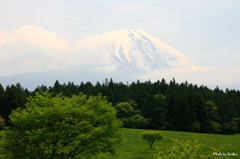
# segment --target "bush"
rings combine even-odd
[[[215,148],[213,153],[207,155],[203,154],[202,150],[201,149],[201,143],[200,145],[197,141],[193,141],[187,140],[186,141],[182,140],[173,139],[174,143],[174,146],[167,150],[167,153],[165,153],[159,152],[159,153],[155,155],[155,159],[216,159],[223,158],[223,156],[219,156],[215,155],[214,157],[214,152],[218,152],[217,151]]]
[[[134,115],[128,118],[124,118],[120,120],[123,122],[124,127],[129,128],[139,128],[141,129],[148,128],[149,124],[149,123],[148,119],[146,119],[142,116],[138,114]]]

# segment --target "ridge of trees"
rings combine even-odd
[[[0,118],[4,119],[6,125],[9,125],[8,121],[8,117],[12,110],[25,107],[26,98],[33,95],[35,92],[44,91],[48,91],[57,94],[62,93],[62,95],[68,97],[79,94],[79,92],[83,92],[85,94],[94,96],[100,94],[106,97],[109,102],[111,102],[116,109],[118,118],[122,121],[124,127],[134,128],[155,129],[196,132],[217,133],[224,133],[224,134],[240,132],[240,91],[227,89],[224,91],[217,87],[214,89],[209,89],[208,87],[195,85],[187,82],[178,84],[173,78],[168,84],[164,79],[153,82],[149,81],[141,82],[138,80],[135,82],[125,84],[121,82],[115,82],[111,79],[105,79],[103,83],[98,82],[95,84],[88,82],[84,83],[82,82],[78,85],[71,82],[61,84],[57,80],[53,86],[38,86],[34,91],[30,91],[24,88],[19,84],[8,86],[5,89],[0,83]]]

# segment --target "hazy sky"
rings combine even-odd
[[[27,32],[25,30],[35,26],[38,29],[32,29],[32,32],[42,32],[52,38],[56,43],[50,44],[46,44],[41,40],[43,46],[48,48],[49,53],[52,48],[57,49],[65,49],[69,52],[68,44],[74,43],[84,37],[89,36],[98,35],[111,30],[120,29],[141,29],[148,33],[152,34],[160,40],[193,59],[196,63],[210,68],[218,72],[216,78],[224,78],[225,80],[232,81],[232,87],[240,88],[237,84],[240,84],[240,0],[200,0],[196,1],[190,0],[172,0],[168,1],[164,0],[123,0],[119,1],[115,0],[45,0],[0,0],[0,65],[1,69],[0,76],[7,75],[6,70],[15,73],[22,73],[17,70],[13,71],[14,67],[10,67],[12,57],[8,57],[8,52],[14,52],[14,49],[20,49],[20,44],[16,44],[10,49],[3,45],[12,40],[17,38],[24,39],[23,34],[31,34],[31,31]],[[29,43],[40,43],[32,38],[25,40]],[[58,43],[62,43],[61,47],[52,47]],[[14,65],[14,60],[11,64]]]

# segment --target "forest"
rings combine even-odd
[[[164,79],[154,82],[148,81],[142,82],[138,81],[130,83],[115,82],[111,79],[105,79],[103,83],[97,82],[94,84],[90,82],[75,84],[71,82],[61,84],[57,79],[53,86],[39,86],[33,91],[23,88],[20,83],[14,85],[10,85],[5,88],[0,84],[0,128],[4,125],[11,126],[8,117],[12,111],[18,108],[24,109],[27,99],[32,96],[37,92],[43,92],[47,91],[55,95],[60,93],[64,96],[69,97],[73,95],[77,95],[82,92],[87,95],[92,96],[100,95],[105,96],[108,101],[112,103],[112,106],[116,109],[118,119],[122,121],[122,127],[129,128],[182,131],[193,132],[214,133],[225,134],[240,133],[240,90],[222,90],[217,87],[215,89],[211,89],[205,86],[199,86],[188,82],[178,83],[173,78],[168,84]]]

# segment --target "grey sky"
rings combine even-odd
[[[141,29],[148,33],[152,34],[160,40],[193,59],[196,63],[212,68],[230,72],[231,70],[240,68],[239,58],[240,59],[240,0],[200,0],[196,1],[190,0],[172,0],[168,1],[164,0],[120,0],[122,1],[113,0],[56,0],[0,0],[0,31],[5,31],[27,25],[40,27],[66,39],[71,42],[75,42],[86,36],[97,35],[101,34],[110,30],[121,29]],[[240,82],[240,75],[236,75],[232,74],[229,78],[236,78]]]

